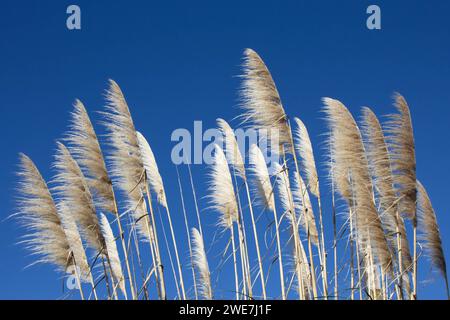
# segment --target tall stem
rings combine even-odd
[[[398,299],[402,300],[404,299],[403,294],[403,271],[402,250],[402,244],[400,231],[399,226],[399,216],[398,209],[396,215],[397,220],[396,229],[397,250],[398,258],[398,273],[399,271],[398,278],[398,282],[399,290],[397,291],[399,295]]]
[[[279,266],[280,278],[281,288],[282,300],[286,300],[285,289],[284,279],[284,275],[282,259],[282,254],[280,237],[279,232],[279,226],[277,214],[275,206],[274,206],[273,210],[275,227],[276,229],[276,238],[277,244],[278,258]]]
[[[230,230],[230,240],[232,244],[232,248],[233,262],[235,278],[235,292],[236,300],[239,300],[239,283],[237,267],[236,251],[234,235],[234,228],[233,223],[231,223]]]
[[[338,261],[337,252],[337,227],[336,214],[335,201],[334,182],[334,178],[331,179],[332,195],[332,211],[333,233],[333,248],[334,270],[334,292],[335,300],[338,300],[338,266],[337,259]],[[333,172],[331,174],[333,177]]]
[[[328,301],[328,282],[327,261],[327,255],[325,245],[325,243],[323,221],[322,209],[320,192],[318,192],[317,203],[318,201],[319,215],[319,219],[321,243],[321,249],[322,257],[321,261],[322,267],[322,277],[323,283],[324,299]]]
[[[182,294],[180,290],[179,281],[177,276],[177,272],[175,266],[169,244],[166,232],[162,218],[161,212],[157,212],[160,219],[161,228],[165,244],[167,251],[167,253],[169,260],[173,276],[175,283],[176,283],[177,295],[181,300],[184,300]]]
[[[310,262],[311,276],[312,284],[314,299],[317,299],[317,284],[316,279],[314,262],[311,242],[310,229],[309,222],[308,222],[304,198],[304,192],[307,192],[307,190],[303,190],[303,186],[300,182],[302,179],[300,173],[299,167],[295,150],[293,142],[292,132],[291,127],[289,131],[292,143],[291,144],[291,150],[294,160],[296,172],[299,183],[299,188],[301,195],[302,193],[303,212],[306,224],[307,232],[307,236],[309,256]]]
[[[253,207],[250,195],[250,193],[248,183],[246,178],[244,182],[245,183],[247,198],[249,205],[249,209],[251,218],[254,237],[257,255],[259,270],[259,274],[261,282],[262,291],[263,299],[266,300],[266,290],[264,273],[263,268],[260,251],[258,236],[255,220],[254,216]]]
[[[356,233],[355,238],[355,243],[356,255],[357,265],[358,283],[359,294],[359,298],[361,301],[363,296],[362,291],[362,275],[361,270],[360,251],[360,245],[358,240],[358,236]]]
[[[411,300],[416,300],[417,298],[417,220],[416,216],[413,220],[413,292],[411,296]]]
[[[73,252],[70,253],[72,259],[74,262],[74,270],[76,278],[77,284],[80,294],[81,299],[84,300],[85,300],[82,288],[81,283],[80,275],[79,274],[78,269]]]
[[[302,265],[304,262],[300,255],[300,251],[301,241],[299,237],[299,225],[297,221],[297,217],[295,212],[295,208],[292,196],[292,191],[288,187],[288,183],[285,183],[286,189],[285,191],[288,196],[289,202],[289,209],[291,214],[292,224],[292,233],[294,241],[294,249],[295,269],[297,276],[299,286],[298,291],[300,299],[304,298],[303,292],[304,288],[303,284]],[[283,170],[288,171],[285,154],[283,151]],[[285,178],[289,179],[289,174],[287,174]]]
[[[112,190],[114,199],[113,198],[114,208],[114,213],[116,216],[117,221],[121,239],[122,247],[124,255],[127,272],[130,288],[133,300],[137,300],[136,293],[133,283],[133,274],[132,274],[129,262],[128,256],[128,252],[125,241],[125,235],[122,226],[120,217],[116,200],[114,194]]]
[[[130,249],[131,247],[131,236],[133,239],[133,243],[135,248],[137,260],[142,281],[143,285],[142,289],[146,300],[149,300],[148,290],[147,287],[146,278],[140,254],[138,239],[135,227],[130,228],[130,235],[127,242],[128,242],[127,248]],[[151,253],[153,265],[155,272],[155,276],[157,282],[158,280],[156,269],[156,266],[154,258],[153,249],[151,243],[150,244]],[[136,271],[134,261],[134,255],[132,253],[130,257],[132,269],[135,275]],[[129,214],[128,217],[129,226],[133,226],[133,222]],[[134,285],[137,290],[136,276],[134,278]],[[139,295],[138,292],[136,292],[137,299]]]
[[[174,248],[177,265],[179,275],[180,287],[181,285],[182,299],[186,301],[186,295],[184,286],[184,282],[183,278],[182,269],[179,257],[178,251],[177,244],[171,218],[171,216],[168,205],[165,207],[167,214],[172,240]]]
[[[238,225],[239,243],[241,262],[242,267],[243,271],[243,275],[246,286],[244,286],[248,291],[248,295],[245,291],[245,294],[251,299],[253,298],[252,283],[251,278],[249,258],[247,246],[247,239],[245,231],[245,225],[244,223],[242,206],[239,192],[239,188],[237,183],[236,172],[235,168],[233,166],[233,175],[235,184],[236,196],[239,210],[237,223]]]
[[[98,298],[95,285],[94,280],[92,274],[91,270],[90,272],[89,270],[89,281],[91,286],[92,292],[94,296],[95,300],[98,300]]]
[[[195,190],[193,178],[191,170],[189,163],[188,164],[187,163],[190,180],[191,188],[193,196],[194,203],[196,211],[197,216],[198,224],[199,231],[202,237],[203,237],[202,225],[201,222],[199,210],[197,201],[196,192]]]
[[[151,223],[153,232],[155,256],[157,264],[157,271],[159,272],[160,290],[161,299],[166,301],[166,294],[164,276],[163,272],[163,268],[160,255],[159,244],[154,216],[148,185],[147,181],[144,181],[145,188],[150,214],[149,219],[150,217],[150,222],[145,218],[147,222]],[[148,223],[146,223],[148,233],[151,238],[151,234],[150,232]]]
[[[105,282],[108,295],[108,299],[111,299],[111,293],[110,288],[109,279],[107,271],[106,266],[103,255],[101,255],[101,258],[103,269],[104,274],[105,278]]]
[[[353,211],[350,207],[349,209],[349,219],[350,237],[349,241],[350,247],[350,278],[351,296],[351,300],[354,300],[354,286],[355,288],[354,279],[354,246],[353,225]]]
[[[176,168],[178,183],[179,188],[182,207],[183,212],[186,231],[187,236],[188,240],[188,246],[190,258],[191,268],[193,280],[195,299],[198,300],[198,293],[196,281],[196,275],[194,267],[193,258],[192,248],[191,244],[191,240],[188,223],[186,210],[184,200],[183,192],[180,175],[179,173],[178,166],[175,166]]]

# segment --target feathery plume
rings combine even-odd
[[[137,136],[143,163],[150,186],[157,195],[158,201],[163,207],[167,208],[167,204],[163,182],[162,178],[159,172],[155,157],[151,149],[149,144],[143,135],[139,132],[137,132]]]
[[[260,204],[272,211],[274,211],[275,205],[274,199],[273,190],[266,162],[263,155],[261,151],[257,145],[253,144],[250,148],[249,154],[250,170],[254,177],[259,197]]]
[[[414,137],[410,111],[407,103],[403,96],[395,94],[395,106],[399,113],[390,115],[390,118],[387,124],[387,132],[390,133],[389,137],[389,142],[392,165],[392,169],[394,176],[394,181],[399,193],[401,199],[399,203],[399,209],[407,218],[415,220],[416,212],[416,200],[417,196],[416,183],[416,163]]]
[[[418,211],[417,211],[421,233],[421,237],[424,242],[424,248],[430,258],[433,265],[440,271],[446,282],[448,291],[446,264],[440,233],[435,212],[428,194],[425,188],[420,181],[417,181],[418,195]]]
[[[243,122],[251,122],[255,129],[259,130],[262,129],[271,130],[276,129],[280,145],[289,144],[291,143],[289,127],[286,115],[277,89],[269,70],[259,55],[251,49],[246,49],[244,53],[244,76],[243,87],[241,92],[243,100],[242,108],[244,109]],[[269,143],[272,138],[268,137]]]
[[[108,212],[115,212],[114,197],[112,183],[108,174],[103,154],[95,131],[88,114],[84,106],[80,100],[76,100],[73,111],[71,120],[70,131],[65,139],[68,143],[72,154],[79,164],[83,171],[89,186],[95,193],[98,206]]]
[[[307,181],[310,192],[317,197],[321,196],[320,195],[319,190],[319,184],[317,171],[314,156],[313,150],[310,138],[306,127],[302,121],[298,118],[294,118],[294,120],[297,125],[297,127],[294,133],[297,141],[295,144],[296,150],[299,154],[302,160],[303,171],[305,172]]]
[[[372,184],[369,172],[369,167],[361,135],[358,127],[353,117],[346,107],[340,101],[329,98],[324,98],[323,101],[325,106],[324,110],[331,130],[331,137],[330,135],[334,165],[334,177],[336,177],[336,173],[344,174],[344,177],[340,177],[341,181],[346,181],[350,176],[351,180],[346,188],[350,187],[351,193],[351,198],[347,198],[347,201],[355,206],[356,212],[354,213],[356,222],[355,226],[359,240],[365,246],[368,242],[371,248],[374,248],[374,255],[378,260],[382,267],[386,270],[391,268],[391,254],[389,250],[382,226],[373,201],[373,195]],[[336,181],[336,185],[339,185],[339,181]]]
[[[198,284],[199,293],[207,300],[212,300],[212,289],[211,285],[210,272],[207,259],[206,254],[204,247],[204,242],[202,237],[200,233],[196,228],[192,228],[192,245],[193,253],[192,251],[193,258],[192,260],[197,272],[198,276]]]
[[[291,215],[295,214],[295,210],[294,206],[293,197],[291,193],[291,188],[289,178],[287,173],[287,169],[285,169],[278,163],[274,163],[274,171],[276,175],[276,183],[278,191],[278,194],[281,206],[283,209],[283,211],[288,213],[287,216],[291,216]]]
[[[23,226],[29,231],[22,242],[33,255],[38,256],[38,260],[33,263],[50,263],[57,267],[60,271],[67,272],[69,267],[74,265],[75,262],[71,254],[71,248],[65,233],[56,205],[44,179],[31,159],[24,154],[20,154],[20,162],[18,174],[20,180],[18,188],[20,194],[17,200],[18,211],[14,215]]]
[[[110,79],[110,85],[106,95],[107,100],[106,111],[102,113],[105,118],[104,124],[109,133],[109,144],[113,147],[109,157],[111,160],[112,170],[111,170],[114,181],[121,190],[125,196],[127,211],[131,211],[134,219],[137,223],[137,229],[142,239],[147,240],[148,236],[146,219],[141,218],[146,215],[145,203],[143,200],[144,180],[144,168],[138,139],[134,124],[125,98],[118,84]]]
[[[101,232],[99,223],[93,199],[85,178],[77,162],[74,160],[69,151],[62,143],[57,142],[57,153],[56,151],[54,166],[57,171],[54,181],[57,185],[53,188],[60,197],[63,202],[70,208],[76,222],[80,227],[82,236],[90,247],[100,253],[104,254],[103,250],[105,244],[105,240]]]
[[[116,244],[114,235],[108,220],[102,212],[100,215],[102,231],[105,239],[106,244],[106,248],[108,255],[110,263],[112,274],[114,278],[117,282],[120,289],[126,298],[127,295],[125,287],[125,283],[120,260]]]
[[[77,226],[69,209],[64,203],[60,202],[57,205],[59,215],[60,215],[68,243],[70,244],[70,248],[75,258],[76,264],[80,271],[79,273],[82,280],[86,282],[90,281],[89,280],[91,271],[90,268],[80,234]]]
[[[316,245],[320,244],[319,243],[318,231],[317,229],[316,222],[310,197],[305,184],[301,176],[299,182],[297,175],[294,175],[292,187],[291,189],[292,191],[294,203],[296,210],[298,210],[300,217],[300,224],[306,233],[307,231],[308,233],[307,226],[309,226],[309,231],[312,242]],[[306,217],[303,216],[303,206],[305,206],[305,211]]]
[[[223,135],[225,151],[226,156],[229,163],[234,166],[238,175],[245,180],[246,176],[243,158],[241,153],[233,130],[225,120],[219,118],[216,120],[217,124]]]
[[[212,167],[212,169],[209,175],[210,181],[209,189],[210,193],[209,197],[212,204],[212,208],[218,210],[221,214],[219,221],[219,225],[224,228],[227,229],[232,227],[232,223],[238,219],[238,209],[231,175],[225,155],[222,149],[216,144]]]
[[[412,262],[406,232],[405,225],[402,217],[397,214],[398,207],[397,200],[398,199],[394,188],[394,182],[391,167],[391,161],[385,137],[379,120],[370,108],[366,107],[363,110],[363,131],[366,137],[366,153],[368,157],[375,188],[379,196],[379,201],[381,217],[386,236],[393,249],[397,247],[395,236],[399,231],[400,236],[402,255],[402,263],[404,269],[408,269]]]

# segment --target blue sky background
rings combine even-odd
[[[68,1],[20,1],[2,0],[0,6],[0,214],[0,298],[54,299],[62,296],[62,281],[51,267],[42,265],[24,269],[32,260],[20,246],[15,244],[23,232],[14,221],[3,221],[13,212],[18,152],[25,152],[34,160],[47,180],[54,174],[50,169],[56,141],[67,128],[72,103],[76,97],[82,99],[95,121],[104,104],[103,95],[109,77],[117,81],[127,97],[137,128],[146,135],[155,153],[164,179],[184,262],[188,263],[186,243],[175,170],[170,160],[171,132],[177,128],[193,129],[193,120],[202,120],[205,128],[213,127],[218,116],[230,121],[239,114],[237,106],[243,49],[250,47],[260,53],[272,72],[288,114],[300,117],[308,127],[316,152],[317,161],[325,161],[321,148],[326,127],[321,114],[321,97],[328,96],[340,99],[358,117],[361,106],[368,105],[379,115],[393,112],[391,97],[394,91],[402,92],[410,104],[416,136],[418,176],[427,188],[437,213],[446,255],[450,257],[450,218],[448,214],[449,146],[448,124],[450,117],[450,54],[448,14],[450,5],[448,1],[310,1],[135,1],[75,1],[82,9],[82,31],[68,31],[65,24]],[[445,290],[440,276],[432,271],[425,259],[421,259],[419,298],[445,298]],[[371,31],[366,28],[366,7],[375,3],[382,7],[382,31]],[[231,264],[227,264],[218,284],[217,297],[232,297]],[[193,167],[199,198],[206,195],[206,165]],[[212,242],[216,212],[202,211],[207,244]],[[327,240],[331,240],[330,192],[322,185]],[[186,168],[181,168],[190,222],[196,223]],[[211,269],[215,269],[225,242],[222,238],[210,251]],[[269,285],[270,291],[277,292],[278,286],[275,278]],[[185,271],[186,282],[191,283],[190,274]],[[321,179],[325,180],[325,171],[321,169]],[[200,208],[208,206],[201,200]]]

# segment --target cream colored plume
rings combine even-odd
[[[167,209],[167,204],[165,192],[162,178],[159,172],[155,157],[151,149],[149,144],[143,135],[139,132],[137,132],[137,135],[140,149],[143,163],[151,189],[157,194],[158,200],[159,203]]]
[[[137,223],[137,228],[142,239],[148,240],[147,225],[147,219],[143,218],[147,214],[145,208],[145,203],[143,200],[144,180],[144,167],[136,131],[134,125],[126,100],[120,88],[115,81],[110,80],[110,86],[107,92],[107,104],[106,108],[107,112],[103,112],[105,119],[103,123],[108,131],[108,137],[109,143],[112,148],[109,157],[111,161],[111,170],[114,182],[121,190],[125,197],[126,209],[131,212],[134,219]]]
[[[76,100],[72,114],[70,129],[71,129],[65,139],[68,143],[70,147],[71,153],[77,161],[85,174],[88,184],[95,193],[98,206],[108,212],[113,213],[116,211],[114,201],[114,197],[112,183],[108,174],[103,154],[95,131],[88,114],[84,106],[81,101]]]
[[[244,161],[237,142],[236,137],[233,130],[225,120],[219,118],[216,120],[218,126],[221,131],[223,136],[225,152],[227,159],[230,164],[234,166],[238,175],[245,179],[246,177],[244,163]]]
[[[447,286],[447,294],[450,298],[449,293],[448,282],[445,257],[440,233],[435,212],[428,194],[424,186],[417,180],[418,196],[418,208],[417,212],[418,220],[418,225],[425,250],[430,258],[433,265],[437,268],[444,278]]]
[[[55,265],[61,272],[70,272],[69,268],[75,264],[71,254],[71,247],[58,212],[56,205],[44,179],[31,159],[24,154],[20,154],[20,165],[18,173],[19,178],[17,206],[17,211],[14,215],[22,225],[29,231],[22,242],[37,260],[32,264],[41,263],[49,263]]]
[[[124,296],[127,297],[127,293],[126,293],[124,276],[122,270],[121,263],[119,255],[116,244],[114,235],[108,220],[105,215],[101,213],[100,215],[102,231],[106,242],[106,247],[113,276]]]
[[[91,270],[86,256],[85,249],[83,245],[80,233],[71,213],[70,209],[63,203],[58,203],[57,206],[59,214],[60,214],[67,240],[70,245],[71,250],[75,258],[76,264],[80,271],[79,274],[83,281],[88,282],[91,275],[90,274]]]
[[[310,198],[303,180],[301,180],[304,195],[301,194],[297,177],[294,174],[294,184],[291,185],[289,180],[288,171],[276,162],[274,166],[274,171],[277,175],[277,179],[278,191],[280,203],[284,211],[290,213],[286,216],[291,220],[295,220],[290,215],[296,214],[300,219],[295,219],[300,224],[306,233],[308,231],[306,226],[309,226],[309,230],[312,242],[316,245],[318,245],[318,234],[311,202]],[[303,198],[305,203],[306,222],[303,211]]]
[[[243,87],[241,92],[243,100],[242,108],[245,110],[242,116],[244,122],[250,122],[255,129],[277,130],[280,145],[291,143],[290,131],[287,117],[283,108],[279,94],[273,79],[268,69],[259,55],[251,49],[246,49],[244,53],[244,64]],[[270,136],[268,138],[271,143]]]
[[[386,235],[394,251],[398,250],[396,242],[397,228],[400,233],[402,256],[402,262],[404,270],[409,269],[412,262],[403,218],[397,214],[398,208],[398,199],[394,187],[394,182],[391,167],[391,161],[385,137],[378,119],[371,109],[365,107],[363,110],[363,127],[366,138],[366,150],[373,178],[374,185],[378,195],[381,218]]]
[[[192,228],[192,256],[193,254],[192,261],[198,275],[197,279],[197,287],[201,296],[207,300],[212,300],[212,289],[211,285],[210,272],[207,259],[206,253],[204,247],[204,242],[202,237],[200,233],[196,228]]]
[[[308,187],[311,193],[317,197],[320,197],[318,176],[316,167],[312,145],[307,129],[303,122],[299,118],[294,118],[297,127],[294,133],[297,141],[295,144],[295,150],[299,153],[301,160],[303,170],[306,174],[306,178],[308,183]]]
[[[315,245],[319,245],[318,236],[318,232],[315,218],[312,205],[308,191],[304,182],[300,176],[300,181],[298,181],[298,175],[294,175],[293,182],[291,190],[293,195],[294,203],[300,217],[299,223],[307,234],[309,226],[309,231],[311,240]],[[303,206],[305,207],[305,211],[303,211]],[[305,212],[306,218],[304,215]]]
[[[209,174],[210,182],[208,190],[210,194],[208,197],[212,205],[211,208],[218,210],[221,214],[219,221],[219,225],[224,228],[231,228],[234,221],[237,221],[238,215],[238,208],[231,175],[225,155],[222,149],[216,144],[215,149],[212,166],[212,170]]]
[[[389,144],[392,163],[392,169],[394,176],[394,181],[399,193],[401,200],[399,204],[399,209],[407,218],[415,220],[416,212],[416,201],[417,197],[416,178],[416,162],[414,136],[410,111],[407,103],[403,96],[395,94],[395,106],[399,113],[390,115],[390,119],[387,124],[387,131],[389,134]]]
[[[250,171],[254,177],[257,190],[258,199],[261,205],[270,210],[274,212],[275,206],[274,197],[273,193],[273,189],[265,159],[261,151],[257,145],[253,144],[250,148],[249,155]]]
[[[373,201],[374,197],[369,169],[369,165],[367,160],[364,147],[359,129],[353,117],[346,107],[340,101],[329,98],[324,98],[324,108],[331,131],[331,141],[335,173],[345,173],[344,179],[351,178],[350,188],[352,196],[347,201],[355,206],[355,226],[359,241],[365,246],[369,246],[378,262],[386,271],[392,267],[392,261],[391,254],[384,233],[380,219]]]
[[[278,190],[278,194],[281,206],[284,212],[287,212],[288,217],[296,213],[295,212],[293,198],[291,192],[291,188],[287,171],[278,163],[274,163],[274,172],[276,175],[276,185]]]
[[[57,153],[56,151],[54,166],[57,171],[54,181],[57,185],[54,188],[57,194],[65,204],[70,209],[76,223],[79,225],[81,234],[88,245],[98,253],[104,253],[105,240],[101,232],[96,210],[92,196],[85,178],[80,168],[71,155],[68,149],[61,143],[57,141]]]

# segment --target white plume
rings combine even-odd
[[[236,137],[233,130],[225,120],[219,118],[217,120],[217,124],[223,135],[224,141],[225,152],[227,159],[230,164],[234,166],[238,175],[245,179],[245,172],[244,161],[237,142]]]
[[[101,221],[101,225],[103,233],[106,243],[106,247],[113,276],[116,282],[118,282],[118,286],[121,290],[125,296],[127,295],[125,287],[124,276],[122,270],[121,263],[118,252],[116,244],[114,235],[108,220],[102,212],[100,215]]]
[[[250,163],[250,171],[255,178],[259,200],[263,206],[268,208],[269,210],[273,211],[275,207],[274,199],[273,190],[266,162],[262,153],[258,146],[254,144],[250,147],[249,157]]]
[[[198,280],[197,286],[201,295],[208,300],[212,300],[212,289],[211,285],[210,272],[207,259],[206,254],[204,247],[204,242],[202,237],[200,233],[196,228],[192,228],[192,241],[193,255],[192,260],[195,268],[198,275]]]
[[[151,189],[157,194],[158,200],[159,203],[167,209],[167,204],[163,182],[162,178],[159,172],[155,157],[148,142],[143,135],[139,132],[137,132],[137,136],[138,140],[143,163]]]
[[[238,209],[231,175],[225,155],[222,149],[217,145],[215,145],[215,153],[213,159],[212,169],[209,175],[210,179],[209,191],[210,195],[209,197],[212,204],[212,208],[218,210],[221,214],[219,221],[219,225],[225,228],[231,228],[233,222],[237,220],[238,214]]]
[[[308,185],[310,192],[318,198],[320,194],[319,191],[319,187],[318,176],[314,157],[312,145],[310,139],[307,129],[303,122],[297,118],[293,118],[297,125],[297,129],[295,130],[295,134],[297,142],[295,145],[296,149],[300,156],[303,170],[306,174]]]

